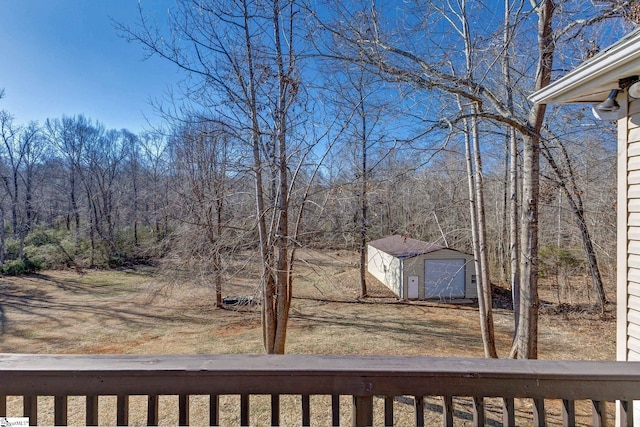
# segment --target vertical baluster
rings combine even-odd
[[[503,407],[502,420],[504,426],[515,426],[515,419],[514,398],[503,398]]]
[[[353,396],[352,415],[352,423],[353,427],[365,427],[373,425],[373,396]]]
[[[567,400],[563,399],[562,404],[562,422],[565,427],[575,426],[575,402],[572,400]]]
[[[117,412],[116,416],[117,420],[117,425],[120,426],[128,425],[129,405],[129,395],[118,395],[116,404],[117,408]]]
[[[249,426],[249,395],[247,394],[242,394],[241,396],[240,413],[241,411],[240,421],[240,425],[244,427]]]
[[[67,396],[54,396],[54,424],[57,426],[67,426]]]
[[[210,395],[209,414],[209,426],[219,426],[219,395]]]
[[[159,395],[148,395],[147,424],[149,426],[158,426],[159,422]]]
[[[546,427],[546,419],[544,399],[533,399],[533,425],[537,427]]]
[[[393,426],[394,424],[394,397],[392,396],[385,396],[384,401],[384,414],[385,426]]]
[[[29,424],[34,426],[38,424],[37,419],[37,396],[23,396],[23,411],[24,417],[29,417]]]
[[[473,397],[473,425],[477,427],[483,427],[485,423],[485,417],[483,397]]]
[[[189,425],[189,395],[179,395],[178,400],[179,398],[179,426],[185,426]]]
[[[271,423],[272,427],[275,426],[279,426],[280,422],[279,423],[280,417],[280,396],[278,395],[271,395]]]
[[[592,403],[592,426],[597,427],[602,427],[606,425],[606,402],[593,400]]]
[[[633,427],[634,423],[633,405],[633,401],[619,401],[620,413],[620,421],[619,425],[625,427]]]
[[[415,396],[415,425],[418,427],[424,427],[425,425],[424,410],[424,397],[422,396]]]
[[[310,395],[306,394],[302,394],[302,426],[305,427],[309,427],[310,425]]]
[[[4,395],[0,395],[0,417],[6,417],[6,396]]]
[[[452,396],[443,396],[443,427],[453,427],[453,400]]]
[[[98,426],[98,396],[86,396],[86,426]]]
[[[338,395],[333,395],[331,396],[332,418],[332,426],[336,427],[340,425],[340,396]]]

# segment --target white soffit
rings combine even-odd
[[[599,103],[606,99],[611,90],[619,88],[618,81],[623,78],[640,75],[640,29],[633,32],[597,55],[583,63],[563,77],[544,88],[532,94],[528,99],[535,103],[550,104]]]

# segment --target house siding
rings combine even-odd
[[[620,120],[619,127],[620,139],[626,139],[626,153],[627,161],[621,163],[626,165],[626,182],[618,182],[620,192],[625,194],[627,215],[625,227],[626,242],[620,256],[625,258],[626,285],[625,326],[627,338],[624,360],[640,360],[640,124],[640,100],[630,100],[627,104],[628,111],[626,117]]]

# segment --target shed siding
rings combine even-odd
[[[404,280],[406,283],[409,276],[417,276],[419,279],[419,298],[424,300],[425,296],[424,282],[425,284],[425,260],[450,259],[457,259],[464,258],[466,262],[465,267],[465,298],[477,298],[477,289],[472,279],[475,274],[473,256],[462,253],[454,250],[445,249],[404,260]],[[407,283],[403,284],[407,287]]]
[[[626,243],[622,249],[620,258],[624,258],[626,264],[618,267],[624,267],[626,286],[624,324],[626,331],[626,349],[623,360],[640,360],[640,182],[640,100],[632,100],[628,104],[628,116],[619,122],[619,132],[621,139],[626,139],[625,150],[626,161],[619,162],[626,166],[626,182],[619,183],[619,191],[626,196],[626,215],[624,227],[624,233],[626,237]]]
[[[386,286],[400,298],[404,298],[404,293],[402,285],[402,264],[401,260],[368,244],[367,251],[368,257],[367,269],[372,275]]]

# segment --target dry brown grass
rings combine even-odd
[[[216,309],[213,305],[214,293],[203,275],[195,279],[186,272],[162,279],[153,268],[118,271],[91,271],[81,276],[71,272],[50,271],[38,276],[0,279],[1,333],[0,352],[59,353],[178,353],[197,354],[262,352],[258,308]],[[369,281],[370,297],[362,301],[358,299],[358,275],[355,255],[347,252],[323,252],[303,251],[297,269],[286,352],[313,354],[412,355],[483,357],[477,310],[474,306],[420,302],[400,302],[372,277]],[[614,307],[608,307],[604,316],[586,309],[582,300],[568,306],[548,305],[542,311],[540,325],[540,359],[615,359],[615,332]],[[511,343],[513,316],[509,310],[497,309],[495,313],[496,335],[500,355],[506,355]],[[250,274],[230,276],[224,295],[256,295],[257,269]],[[283,425],[300,425],[300,396],[286,396],[282,401]],[[330,421],[328,396],[312,396],[312,425],[328,425]],[[251,418],[253,425],[269,425],[268,397],[253,397]],[[238,425],[238,396],[227,396],[221,400],[223,425]],[[399,397],[395,403],[397,425],[413,425],[413,400]],[[208,417],[205,397],[194,396],[191,400],[191,419],[196,424],[207,424]],[[131,422],[143,426],[147,402],[141,397],[132,397]],[[73,398],[69,403],[69,422],[75,425],[83,423],[83,400]],[[112,397],[101,397],[101,424],[115,424]],[[470,424],[470,402],[461,398],[456,405],[456,424]],[[427,398],[427,426],[440,421],[440,400]],[[486,400],[489,425],[499,425],[500,403]],[[41,398],[41,424],[53,423],[53,417],[45,398]],[[555,424],[560,420],[560,406],[549,401],[548,423]],[[543,300],[555,303],[556,289],[543,282],[541,294]],[[520,418],[525,424],[531,413],[530,402],[518,402]],[[165,425],[177,424],[176,411],[164,410],[160,418]],[[8,403],[8,413],[21,414],[21,398],[11,398]],[[349,399],[343,396],[342,424],[350,424]],[[252,265],[251,253],[238,264]],[[382,408],[383,399],[375,399],[376,408]],[[164,396],[162,401],[170,401],[176,397]]]

